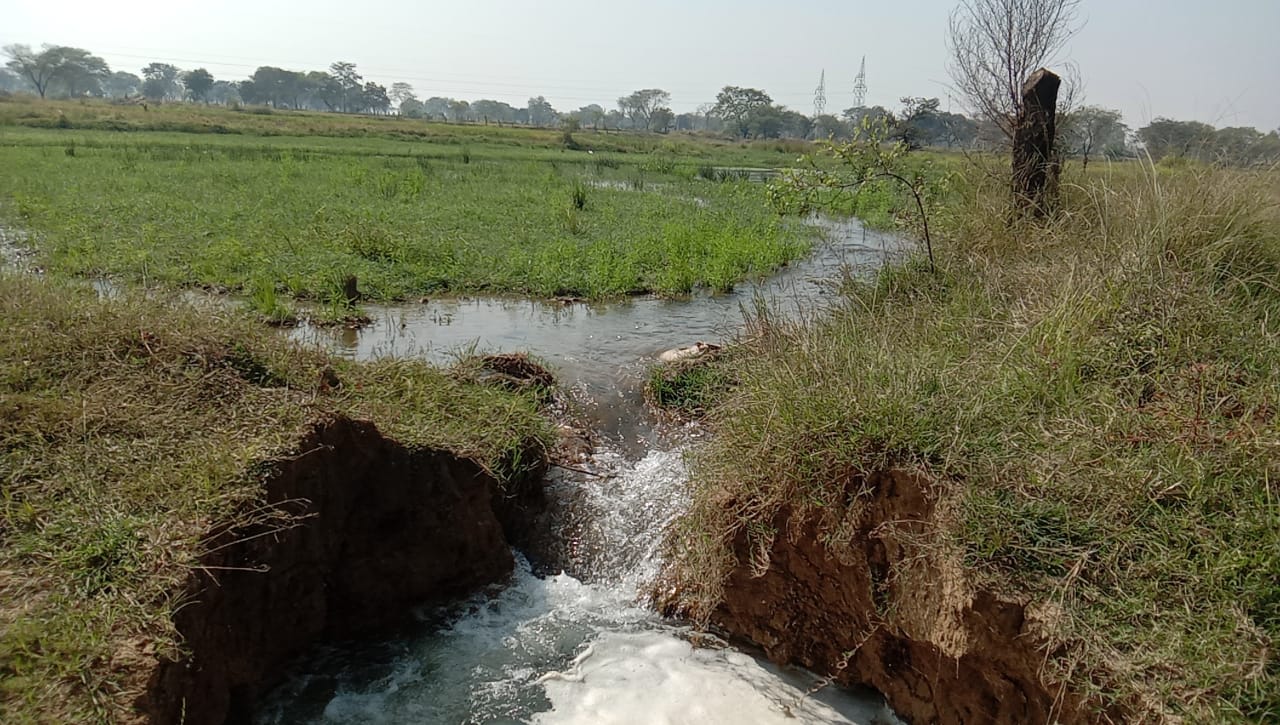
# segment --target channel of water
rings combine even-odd
[[[581,471],[555,470],[549,480],[550,518],[565,551],[563,572],[537,571],[521,558],[511,582],[452,607],[420,612],[415,626],[380,640],[333,644],[315,650],[295,663],[284,683],[261,704],[254,718],[258,724],[327,723],[895,723],[878,695],[824,687],[808,672],[779,669],[758,657],[664,619],[644,605],[646,588],[661,568],[660,545],[667,526],[687,508],[689,497],[685,453],[695,432],[662,425],[644,408],[641,392],[644,373],[662,350],[698,341],[727,341],[742,330],[744,314],[762,300],[779,316],[818,315],[843,276],[875,268],[901,250],[901,239],[865,229],[858,221],[814,218],[823,238],[810,256],[762,282],[740,285],[733,293],[672,300],[642,298],[595,304],[484,298],[431,300],[420,305],[366,308],[375,323],[358,331],[302,326],[289,334],[351,357],[418,356],[446,363],[463,351],[528,351],[549,364],[584,407],[602,442]]]

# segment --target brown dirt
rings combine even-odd
[[[767,570],[753,572],[745,535],[734,542],[739,563],[726,582],[724,599],[710,619],[731,636],[758,644],[775,662],[798,665],[832,676],[839,685],[870,685],[884,694],[892,708],[908,723],[1062,723],[1098,723],[1128,721],[1122,712],[1106,712],[1044,676],[1046,661],[1063,653],[1050,646],[1051,609],[973,589],[965,580],[955,555],[938,543],[938,502],[925,479],[897,470],[852,483],[851,491],[870,491],[850,498],[846,510],[829,512],[823,521],[794,521],[785,512],[774,522],[778,533],[770,548]],[[845,541],[823,543],[818,534],[843,521],[853,524]]]
[[[555,379],[551,372],[524,353],[504,353],[484,356],[480,360],[481,380],[515,391],[522,391],[530,388],[549,391],[555,386]]]
[[[316,640],[390,627],[404,620],[413,605],[461,596],[507,576],[514,567],[508,541],[521,536],[520,525],[541,502],[541,469],[505,489],[478,465],[447,452],[410,450],[382,436],[372,423],[337,418],[318,423],[298,445],[296,455],[275,462],[266,482],[266,503],[289,512],[295,525],[258,524],[215,532],[206,539],[210,550],[188,580],[187,600],[174,615],[187,655],[177,660],[151,656],[148,688],[136,703],[139,722],[196,724],[244,721],[255,698],[276,680],[283,664]]]

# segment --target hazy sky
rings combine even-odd
[[[945,46],[948,15],[956,0],[899,0],[824,2],[813,0],[638,0],[626,3],[572,0],[450,0],[446,1],[216,0],[158,2],[145,0],[0,0],[0,44],[45,42],[89,48],[116,68],[135,72],[152,59],[190,68],[205,66],[219,78],[241,79],[263,64],[301,70],[322,69],[335,60],[351,60],[367,78],[386,84],[403,79],[414,85],[420,97],[496,98],[522,107],[531,95],[544,95],[561,111],[596,101],[610,109],[618,96],[637,88],[660,87],[670,91],[676,111],[691,110],[728,84],[764,88],[779,102],[809,114],[820,71],[825,70],[829,112],[851,106],[851,89],[861,56],[867,59],[868,103],[895,107],[903,95],[938,96],[950,105]],[[1270,129],[1280,128],[1280,99],[1275,82],[1280,66],[1280,0],[1083,0],[1084,26],[1066,54],[1081,67],[1087,102],[1120,109],[1136,128],[1159,116]]]

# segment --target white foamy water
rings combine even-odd
[[[744,723],[890,723],[878,697],[856,695],[830,686],[808,695],[817,680],[809,673],[784,671],[731,647],[695,648],[685,637],[689,630],[662,619],[644,604],[643,590],[660,568],[660,541],[666,528],[688,505],[686,474],[682,450],[652,451],[636,462],[605,452],[590,464],[603,475],[560,480],[555,487],[581,487],[572,529],[589,553],[582,555],[585,582],[564,573],[539,579],[522,558],[511,581],[498,592],[481,595],[449,611],[426,613],[420,627],[384,641],[326,648],[298,665],[289,680],[260,708],[254,721],[261,724],[326,723]]]
[[[878,702],[833,688],[816,689],[814,678],[806,673],[786,673],[735,650],[697,648],[669,633],[655,630],[640,632],[606,632],[590,643],[567,672],[553,672],[541,678],[553,707],[551,711],[534,716],[533,722],[546,725],[577,725],[618,723],[760,725],[791,723],[888,723],[891,716]]]

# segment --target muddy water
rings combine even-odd
[[[421,612],[418,626],[382,641],[329,646],[299,660],[284,685],[260,705],[257,723],[888,723],[894,720],[876,695],[822,687],[809,673],[780,670],[747,652],[696,636],[679,624],[666,621],[645,606],[643,592],[659,569],[662,532],[688,506],[687,433],[661,429],[642,407],[640,389],[644,371],[662,350],[700,340],[724,341],[742,329],[742,312],[761,298],[786,315],[814,315],[830,298],[831,285],[846,272],[878,266],[898,248],[894,238],[863,230],[857,222],[818,221],[826,237],[809,258],[765,282],[743,286],[732,294],[676,300],[640,299],[599,305],[559,304],[496,299],[432,301],[422,305],[373,309],[375,325],[360,331],[303,328],[292,333],[356,358],[414,355],[446,362],[460,350],[529,351],[549,362],[590,408],[606,442],[579,471],[559,470],[549,480],[550,519],[563,550],[558,572],[538,571],[523,559],[506,586],[451,608]]]

